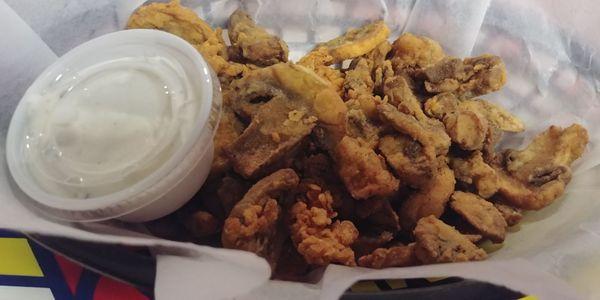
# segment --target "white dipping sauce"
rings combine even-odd
[[[27,112],[28,121],[25,148],[25,159],[29,170],[41,187],[49,193],[70,198],[91,198],[109,194],[129,187],[155,171],[172,156],[192,130],[200,105],[189,91],[190,81],[181,67],[163,56],[147,57],[141,56],[120,58],[101,62],[77,71],[71,78],[56,78],[55,84],[30,97]]]

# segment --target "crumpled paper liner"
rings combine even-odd
[[[584,157],[575,164],[575,175],[563,198],[541,211],[528,213],[524,221],[507,238],[503,247],[491,253],[489,261],[374,270],[331,265],[318,284],[269,281],[269,268],[265,261],[250,253],[162,240],[139,233],[129,225],[116,222],[93,224],[56,223],[45,219],[24,207],[18,199],[25,196],[12,181],[5,163],[4,146],[7,127],[13,110],[28,86],[43,69],[74,46],[102,34],[122,29],[129,14],[144,1],[90,0],[70,1],[0,0],[0,26],[3,30],[0,47],[0,227],[5,228],[107,243],[150,246],[157,255],[156,299],[188,298],[289,299],[335,299],[357,280],[383,278],[408,278],[438,276],[458,276],[493,282],[545,299],[600,298],[600,288],[596,279],[600,273],[600,205],[594,195],[600,192],[600,98],[600,64],[594,53],[600,46],[596,23],[600,3],[591,0],[551,1],[535,0],[431,1],[387,0],[309,0],[299,1],[253,0],[181,1],[214,26],[224,26],[229,14],[238,7],[243,7],[262,25],[285,39],[289,43],[291,60],[296,60],[316,43],[339,35],[349,27],[357,27],[370,20],[384,18],[396,38],[403,31],[426,35],[440,42],[449,54],[457,56],[475,55],[487,52],[502,56],[509,74],[507,84],[502,91],[483,97],[502,105],[523,119],[527,127],[527,133],[506,135],[502,142],[505,147],[518,147],[551,124],[566,125],[578,121],[590,131],[590,143]]]

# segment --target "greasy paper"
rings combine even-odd
[[[530,212],[516,230],[508,235],[503,247],[491,253],[489,261],[379,270],[330,266],[319,284],[303,284],[268,280],[270,270],[265,262],[251,253],[162,240],[138,232],[130,225],[114,222],[95,224],[58,223],[44,219],[22,205],[18,198],[25,197],[12,181],[6,167],[4,151],[5,136],[11,114],[27,87],[44,68],[76,45],[103,34],[122,29],[130,13],[144,1],[135,0],[84,0],[74,1],[0,0],[0,24],[3,31],[0,43],[0,227],[100,242],[150,246],[158,256],[156,299],[189,298],[290,299],[335,299],[354,281],[363,279],[441,276],[458,276],[493,282],[545,299],[600,298],[600,286],[596,283],[600,270],[600,204],[595,197],[600,191],[600,63],[595,53],[600,47],[600,36],[596,34],[599,2],[589,0],[554,1],[532,0],[429,0],[305,0],[301,1],[251,0],[181,1],[214,26],[224,26],[230,13],[241,6],[262,25],[289,43],[291,60],[296,60],[316,43],[337,36],[350,27],[357,27],[368,21],[383,18],[391,29],[393,38],[406,31],[426,35],[440,42],[450,55],[465,56],[492,53],[502,57],[509,73],[507,85],[499,92],[483,97],[503,105],[524,120],[527,127],[526,133],[506,135],[501,146],[518,147],[550,124],[565,125],[578,121],[590,132],[590,143],[584,157],[575,163],[575,175],[563,198],[539,212]]]

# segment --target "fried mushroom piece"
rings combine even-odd
[[[445,93],[433,97],[428,100],[425,105],[425,112],[430,116],[442,121],[451,140],[464,150],[480,150],[484,147],[489,129],[488,120],[477,112],[460,108],[460,102],[453,94]]]
[[[353,68],[346,70],[344,82],[344,99],[349,107],[354,107],[355,109],[359,109],[370,119],[377,119],[376,103],[381,101],[380,97],[373,95],[374,83],[371,74],[370,65],[367,59],[361,57],[353,60]]]
[[[325,130],[329,139],[334,145],[346,131],[346,107],[343,102],[331,87],[315,74],[306,68],[290,64],[278,64],[255,71],[241,79],[234,82],[230,93],[234,93],[235,100],[232,104],[233,109],[240,114],[245,114],[252,119],[250,124],[235,142],[225,149],[235,171],[246,178],[256,178],[269,172],[275,166],[285,158],[293,154],[293,152],[310,133],[317,124]],[[263,99],[265,103],[253,103],[256,98]]]
[[[415,71],[434,65],[445,57],[445,53],[439,43],[426,37],[420,36],[416,36],[410,33],[405,33],[392,43],[392,50],[393,56],[391,60],[394,68],[398,72],[402,71],[411,75],[415,73]]]
[[[330,65],[334,64],[334,58],[329,53],[328,49],[324,47],[319,47],[314,49],[299,60],[297,64],[305,67],[315,72],[319,76],[331,84],[335,91],[341,96],[343,96],[344,73],[337,69],[331,68]]]
[[[564,129],[553,125],[540,134],[523,150],[506,150],[505,156],[506,171],[499,166],[495,166],[500,180],[499,194],[504,202],[512,206],[523,209],[538,210],[548,205],[563,194],[566,185],[571,179],[570,164],[582,155],[588,142],[588,135],[586,129],[576,123]]]
[[[213,140],[214,148],[214,158],[211,166],[210,175],[212,177],[221,175],[230,169],[231,165],[229,159],[224,150],[224,149],[230,145],[240,136],[244,129],[243,123],[238,119],[233,111],[228,106],[224,105],[222,109],[222,112],[218,127]]]
[[[224,223],[221,239],[224,248],[238,249],[252,252],[266,259],[274,270],[284,240],[283,233],[279,226],[281,209],[277,201],[299,184],[299,178],[292,169],[281,169],[257,182],[233,208]]]
[[[392,195],[399,187],[399,181],[387,170],[384,159],[375,153],[371,148],[364,146],[356,139],[346,136],[341,141],[337,146],[335,155],[339,176],[354,199],[365,199],[376,196],[385,197]]]
[[[423,146],[420,143],[405,135],[399,134],[390,134],[382,137],[379,143],[379,150],[398,178],[410,186],[416,188],[422,187],[432,179],[435,167],[435,156],[430,155],[433,153],[425,153]]]
[[[499,187],[499,180],[495,170],[485,162],[481,152],[475,151],[468,158],[450,157],[450,167],[454,172],[456,179],[470,185],[474,185],[478,194],[484,198],[489,198],[497,192]]]
[[[379,20],[355,29],[350,29],[343,35],[326,42],[318,44],[316,48],[325,48],[333,58],[335,62],[341,62],[347,59],[351,59],[365,54],[369,52],[386,40],[389,35],[389,29],[383,21],[384,20]]]
[[[455,188],[455,180],[454,173],[448,167],[446,163],[443,159],[439,159],[432,179],[424,186],[408,197],[402,204],[400,208],[400,219],[403,229],[409,230],[413,228],[419,219],[432,215],[439,218],[443,213],[446,207],[448,201]]]
[[[463,235],[454,228],[446,224],[434,216],[427,216],[419,220],[413,232],[415,239],[415,255],[420,262],[425,264],[457,262],[476,261],[485,259],[487,255],[485,251],[479,248]]]
[[[578,124],[574,124],[564,129],[557,126],[551,126],[545,131],[536,136],[528,146],[522,150],[509,150],[505,153],[506,161],[506,168],[512,176],[521,181],[536,185],[540,185],[552,180],[561,174],[561,167],[569,167],[571,163],[580,157],[583,153],[588,142],[588,134],[585,128]]]
[[[238,9],[229,17],[228,32],[229,38],[233,47],[248,61],[259,66],[267,66],[282,62],[287,62],[288,56],[288,48],[286,43],[281,39],[273,35],[269,34],[266,30],[259,26],[252,20],[248,14]]]
[[[485,118],[489,124],[503,131],[512,132],[521,132],[525,129],[523,122],[500,106],[482,99],[467,99],[461,100],[451,93],[441,93],[427,100],[425,104],[425,113],[432,117],[442,120],[449,114],[456,113],[460,111],[471,111]]]
[[[446,133],[443,125],[439,121],[430,119],[426,121],[420,120],[411,115],[401,112],[392,105],[388,103],[381,103],[377,108],[382,121],[392,126],[397,131],[407,135],[420,143],[423,147],[423,151],[429,157],[440,155],[446,155],[451,143],[450,138]]]
[[[436,94],[450,91],[462,99],[467,99],[482,95],[499,90],[506,83],[506,72],[504,64],[498,56],[485,54],[477,57],[467,58],[463,60],[456,58],[447,57],[433,65],[428,67],[423,70],[423,74],[425,79],[425,88],[428,92]]]
[[[338,215],[333,211],[332,206],[333,199],[331,195],[328,191],[323,191],[319,188],[310,190],[306,193],[306,198],[302,197],[298,202],[294,203],[290,210],[290,214],[291,222],[290,229],[292,240],[296,246],[298,251],[309,264],[323,266],[333,263],[337,263],[350,266],[356,266],[354,251],[350,247],[357,238],[359,233],[353,223],[349,221],[335,221],[331,220]]]
[[[412,244],[385,248],[378,248],[371,253],[363,256],[358,259],[358,266],[378,269],[392,267],[402,267],[414,265],[418,263],[414,250],[415,244],[411,243]]]
[[[496,243],[500,243],[505,240],[507,224],[501,213],[497,210],[493,204],[474,194],[458,191],[457,191],[452,194],[450,204],[451,208],[460,215],[479,232],[482,236],[487,238]]]
[[[502,203],[497,203],[497,202],[493,204],[500,213],[505,220],[508,226],[513,226],[519,223],[523,217],[522,212],[522,210],[507,205]]]
[[[557,168],[558,173],[553,179],[538,186],[538,185],[524,183],[511,176],[504,170],[498,167],[495,167],[499,180],[499,188],[497,193],[502,201],[510,205],[521,209],[532,210],[538,210],[550,204],[564,193],[565,188],[571,177],[570,169],[566,167]]]
[[[180,37],[188,42],[201,53],[224,84],[230,82],[232,78],[238,77],[252,68],[243,64],[232,63],[228,61],[227,48],[222,38],[220,29],[214,30],[191,9],[181,6],[179,0],[173,0],[167,3],[152,3],[139,7],[130,17],[126,26],[129,29],[156,29],[168,32]]]

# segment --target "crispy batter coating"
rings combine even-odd
[[[228,34],[233,47],[237,49],[243,58],[254,64],[261,66],[267,66],[282,62],[287,62],[288,50],[287,44],[280,38],[270,34],[266,30],[259,26],[252,20],[248,14],[238,9],[229,17]]]
[[[488,121],[484,116],[475,111],[460,108],[461,102],[457,99],[455,95],[448,93],[444,93],[435,96],[427,100],[425,104],[425,112],[430,116],[442,121],[451,140],[464,150],[480,150],[484,147],[489,129]]]
[[[357,199],[365,199],[376,196],[385,197],[394,193],[399,188],[399,182],[387,169],[383,158],[378,155],[370,148],[361,145],[359,141],[346,135],[337,146],[336,153],[336,157],[339,174],[346,187],[352,196]]]
[[[226,149],[233,167],[239,174],[247,178],[255,178],[271,171],[280,162],[294,152],[317,124],[327,129],[330,135],[342,135],[345,131],[346,107],[342,101],[326,83],[312,72],[302,67],[289,64],[278,64],[255,71],[232,84],[231,92],[236,96],[236,100],[232,103],[232,107],[240,114],[247,113],[252,120],[250,124],[236,141]],[[253,103],[256,99],[261,97],[266,98],[264,103]]]
[[[187,41],[203,55],[224,84],[232,79],[240,76],[251,69],[251,67],[241,64],[232,63],[228,61],[227,48],[222,38],[220,29],[214,30],[205,22],[197,16],[193,10],[180,5],[179,0],[173,0],[167,3],[152,3],[140,7],[131,15],[127,23],[127,29],[134,29],[138,28],[147,29],[156,29],[168,32],[176,35]]]
[[[367,117],[362,109],[349,107],[347,114],[347,135],[358,140],[361,144],[369,147],[370,148],[375,148],[379,142],[379,135],[380,129]]]
[[[482,99],[467,99],[461,100],[451,93],[441,93],[427,100],[425,104],[425,113],[432,117],[442,120],[449,114],[455,113],[461,111],[471,111],[485,118],[491,126],[497,127],[501,130],[509,132],[520,132],[524,130],[524,125],[522,121],[501,107],[497,105]]]
[[[224,224],[221,238],[224,248],[239,249],[255,253],[265,258],[270,264],[274,268],[280,253],[281,247],[284,240],[283,233],[279,227],[280,208],[278,204],[278,199],[298,185],[300,179],[292,169],[281,169],[257,182],[232,209]]]
[[[514,207],[509,206],[505,204],[497,202],[493,204],[500,213],[505,220],[508,226],[513,226],[519,223],[523,217],[522,212],[522,210]]]
[[[467,99],[482,95],[499,90],[506,83],[506,72],[504,64],[499,57],[485,54],[480,56],[461,60],[457,58],[446,58],[429,67],[425,68],[423,72],[426,79],[425,83],[425,87],[428,92],[437,94],[438,93],[451,92],[463,99]]]
[[[343,35],[326,42],[317,45],[317,48],[325,47],[333,58],[335,62],[340,62],[344,60],[354,58],[365,54],[369,52],[386,40],[389,35],[389,29],[381,19],[357,29],[350,29]]]
[[[555,178],[540,185],[526,184],[509,175],[505,170],[495,167],[499,180],[499,186],[498,193],[503,202],[515,207],[528,210],[538,210],[550,204],[564,193],[565,188],[571,176],[570,169],[566,167],[555,169],[561,172],[552,178]]]
[[[312,70],[322,78],[331,84],[335,91],[341,96],[343,95],[344,74],[340,70],[328,67],[334,63],[334,58],[329,53],[328,49],[324,47],[317,47],[299,60],[297,64]]]
[[[436,163],[435,156],[431,155],[434,153],[426,153],[423,147],[420,143],[405,135],[399,134],[392,134],[381,137],[379,145],[379,150],[400,180],[415,188],[423,187],[432,179]]]
[[[421,121],[427,121],[428,119],[421,108],[421,104],[415,95],[406,76],[389,74],[394,71],[389,70],[385,74],[383,84],[383,92],[390,104],[394,105],[401,112],[412,116]]]
[[[451,157],[450,162],[450,166],[454,172],[456,179],[470,185],[474,185],[479,195],[484,198],[489,198],[497,192],[499,187],[499,180],[495,170],[485,162],[481,152],[475,151],[470,157],[466,158]]]
[[[391,60],[395,70],[403,70],[410,74],[417,70],[428,67],[435,64],[444,58],[445,54],[441,46],[437,42],[422,36],[418,36],[408,33],[403,33],[397,40],[393,42],[392,48],[393,56],[392,60]]]
[[[500,106],[498,105],[482,99],[469,99],[461,100],[459,104],[460,109],[476,112],[487,119],[490,124],[504,131],[511,132],[521,132],[525,130],[525,126],[522,121]]]
[[[415,256],[414,243],[404,246],[396,246],[388,248],[379,248],[375,250],[370,254],[363,256],[358,259],[358,266],[378,269],[392,267],[401,267],[414,265],[418,263],[418,262]]]
[[[500,183],[499,193],[507,204],[518,208],[536,210],[540,209],[548,205],[563,194],[566,185],[571,178],[570,164],[582,155],[588,140],[587,131],[577,123],[565,129],[555,126],[549,127],[546,131],[541,133],[523,150],[509,150],[505,152],[506,163],[506,171],[497,166],[496,170],[499,175]]]
[[[564,129],[557,126],[551,126],[545,131],[536,136],[528,146],[522,150],[509,150],[506,154],[506,166],[511,175],[521,181],[540,185],[551,180],[561,172],[556,172],[563,167],[569,167],[573,161],[579,158],[583,153],[588,142],[588,134],[585,128],[578,124],[574,124]]]
[[[350,221],[331,221],[337,215],[331,208],[333,199],[327,191],[322,191],[319,189],[316,194],[307,193],[307,202],[303,201],[296,202],[290,209],[290,216],[292,221],[290,228],[292,240],[296,246],[298,251],[305,259],[310,264],[323,266],[332,263],[337,263],[352,266],[356,265],[354,253],[350,246],[355,241],[358,236],[358,231]]]
[[[390,125],[399,132],[407,135],[417,141],[423,146],[424,150],[423,150],[428,156],[443,155],[447,153],[450,146],[450,139],[444,130],[443,124],[442,124],[435,120],[423,121],[418,120],[414,116],[401,112],[392,105],[387,103],[381,103],[377,108],[381,119]]]
[[[443,213],[446,207],[448,201],[455,188],[455,182],[454,173],[448,167],[445,161],[438,161],[436,169],[432,179],[422,188],[410,196],[402,204],[400,210],[400,219],[403,229],[413,229],[418,220],[424,217],[432,215],[439,218]]]
[[[475,245],[466,237],[452,227],[446,224],[433,216],[429,216],[420,219],[416,227],[413,232],[415,237],[415,254],[419,261],[424,264],[439,263],[474,261],[486,259],[487,255],[486,252]]]
[[[243,123],[237,118],[232,110],[228,106],[224,105],[222,109],[221,118],[213,140],[214,146],[214,158],[211,167],[210,176],[212,177],[221,175],[230,169],[231,165],[228,157],[225,152],[224,149],[229,146],[240,136],[244,129]]]
[[[467,222],[475,227],[483,237],[488,238],[494,242],[500,243],[504,240],[506,233],[507,223],[502,215],[492,203],[474,194],[465,192],[455,191],[451,197],[450,205],[452,209],[464,218]]]

